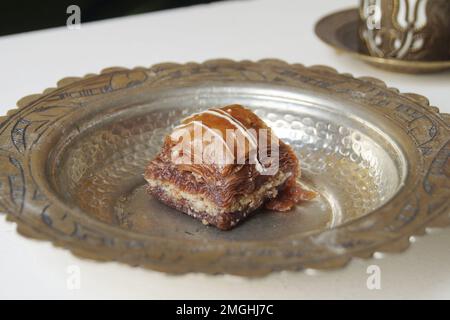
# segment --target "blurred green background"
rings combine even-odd
[[[74,0],[70,1],[62,0],[0,0],[0,36],[65,25],[69,15],[66,12],[68,6],[74,4],[79,6],[81,10],[81,23],[109,18],[136,14],[154,11],[212,2],[225,0]]]

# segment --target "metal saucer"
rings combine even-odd
[[[450,60],[444,61],[417,61],[382,58],[376,57],[360,52],[358,45],[358,24],[359,18],[358,9],[355,8],[333,13],[324,17],[318,21],[315,27],[315,33],[323,42],[337,50],[351,55],[359,59],[376,67],[389,71],[414,74],[441,72],[450,69]]]

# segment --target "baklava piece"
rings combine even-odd
[[[297,184],[300,173],[299,162],[291,147],[279,140],[268,126],[253,112],[239,105],[231,105],[221,108],[213,108],[186,118],[166,137],[161,152],[148,164],[144,176],[148,183],[148,192],[162,202],[199,220],[223,230],[229,230],[256,210],[265,204],[267,208],[278,211],[288,211],[305,195]]]

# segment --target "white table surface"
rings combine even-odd
[[[357,76],[368,75],[377,77],[405,92],[413,92],[425,95],[444,112],[450,112],[450,73],[421,76],[411,76],[380,71],[343,55],[338,55],[320,42],[313,33],[313,25],[318,18],[330,12],[356,5],[356,0],[249,0],[245,1],[229,1],[83,24],[80,31],[58,28],[0,38],[0,115],[15,106],[15,102],[24,95],[41,92],[66,76],[81,76],[111,66],[147,66],[164,61],[185,62],[224,57],[235,59],[258,59],[272,57],[308,65],[326,64]],[[418,237],[409,250],[401,254],[385,255],[379,259],[355,260],[344,269],[326,272],[281,272],[259,279],[248,279],[232,276],[209,276],[201,274],[174,276],[130,267],[116,263],[99,263],[77,259],[66,250],[53,248],[49,243],[29,240],[16,234],[14,225],[6,222],[2,214],[0,221],[0,298],[135,298],[158,299],[213,298],[281,299],[350,298],[374,299],[385,298],[450,298],[450,229],[435,230],[425,237]],[[366,288],[367,266],[377,264],[381,270],[381,290],[370,290]],[[74,265],[79,267],[81,278],[80,289],[71,290],[67,288],[68,268]]]

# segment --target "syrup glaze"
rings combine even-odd
[[[291,209],[296,203],[313,198],[315,194],[302,189],[297,183],[300,173],[299,162],[291,147],[279,140],[266,124],[250,110],[238,105],[232,105],[221,108],[213,108],[190,116],[184,119],[165,140],[163,149],[160,153],[150,164],[145,173],[146,178],[151,178],[168,181],[185,191],[203,194],[220,206],[226,207],[242,195],[250,194],[269,181],[272,176],[260,174],[268,164],[264,159],[258,159],[258,150],[261,146],[258,142],[260,129],[267,129],[269,139],[276,139],[279,148],[278,169],[289,177],[283,185],[279,187],[278,197],[266,202],[266,208],[277,211],[286,211]],[[200,163],[178,164],[174,163],[171,158],[174,147],[179,141],[179,137],[183,136],[181,131],[188,132],[191,137],[195,137],[194,132],[196,126],[204,133],[213,130],[213,136],[218,137],[227,150],[235,156],[238,148],[245,147],[247,159],[244,164],[231,163],[224,166],[216,163]],[[183,151],[189,154],[193,150],[195,143],[202,143],[204,148],[209,142],[191,140],[188,150]],[[232,142],[222,137],[227,137],[227,130],[232,130],[236,133]],[[264,145],[270,155],[270,141]]]

